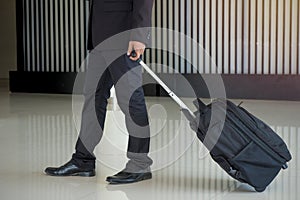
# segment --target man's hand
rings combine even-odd
[[[142,43],[137,41],[130,41],[129,44],[127,55],[129,56],[133,50],[135,51],[137,56],[135,57],[130,56],[130,59],[134,61],[137,61],[144,52],[145,50],[145,46],[146,48],[145,44]]]

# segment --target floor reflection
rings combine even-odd
[[[191,199],[258,199],[279,200],[283,199],[294,200],[300,195],[299,186],[300,159],[299,155],[300,147],[300,123],[294,120],[297,116],[285,113],[280,124],[272,112],[264,113],[256,110],[257,114],[271,124],[273,129],[285,140],[291,151],[293,158],[289,165],[289,169],[281,172],[264,193],[257,193],[250,187],[233,180],[214,163],[176,109],[176,105],[165,99],[158,100],[149,98],[148,103],[149,109],[159,102],[166,111],[149,113],[153,132],[151,144],[151,154],[154,160],[153,173],[153,179],[130,185],[106,185],[105,177],[113,174],[123,167],[126,160],[125,155],[127,136],[122,130],[124,125],[118,110],[108,112],[107,127],[112,127],[105,132],[106,136],[99,146],[96,153],[99,158],[97,165],[97,176],[93,178],[68,177],[64,178],[49,177],[43,174],[43,169],[50,165],[56,166],[68,161],[73,151],[75,142],[77,138],[77,133],[70,104],[70,98],[66,96],[57,97],[52,96],[19,95],[10,97],[9,105],[4,105],[0,119],[0,154],[1,158],[0,171],[0,187],[1,199],[42,199],[46,200],[91,199],[145,200],[152,199],[176,200]],[[256,106],[264,108],[268,110],[277,103],[250,101],[243,104],[255,111]],[[299,104],[295,103],[291,109],[300,114]]]

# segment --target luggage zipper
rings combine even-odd
[[[243,121],[246,125],[247,123],[247,127],[250,128],[253,132],[257,132],[251,127],[254,126],[256,126],[256,124],[251,121],[247,122],[244,119]],[[281,154],[276,151],[270,146],[263,141],[263,143],[269,147],[272,151],[273,152],[274,152],[286,162],[287,162],[287,159],[281,155]],[[242,112],[238,110],[237,110],[238,112],[251,118],[252,117],[247,114],[247,113],[251,114],[248,111],[243,108],[240,108],[244,111]],[[261,131],[259,132],[265,133],[265,131],[260,129],[256,128],[256,130]],[[232,108],[230,108],[234,114],[235,113]],[[260,139],[259,138],[259,137],[255,135],[259,140],[260,141],[262,140]],[[252,124],[252,126],[251,125],[248,124]],[[237,116],[236,113],[235,115]],[[254,119],[253,121],[255,121]],[[235,107],[234,108],[235,110]]]
[[[237,126],[240,130],[242,132],[246,133],[246,135],[250,138],[257,144],[262,148],[271,156],[278,161],[285,164],[286,163],[285,159],[283,160],[281,156],[277,153],[273,151],[273,149],[268,146],[268,145],[264,143],[266,142],[262,142],[255,134],[248,134],[247,132],[243,131],[241,130],[243,130],[238,123],[234,122],[234,120],[229,116],[231,115],[227,115],[229,120]],[[248,123],[235,114],[234,110],[229,106],[229,107],[228,107],[233,114],[244,123],[246,124],[248,129],[253,132],[255,132],[251,126],[249,127]]]

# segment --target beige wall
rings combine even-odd
[[[16,29],[15,4],[15,0],[0,0],[0,27],[1,25],[0,32],[0,79],[7,78],[9,77],[8,72],[11,70],[16,70],[17,65],[16,44]]]

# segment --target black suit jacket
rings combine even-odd
[[[136,30],[126,32],[126,34],[122,34],[122,38],[114,44],[109,45],[109,48],[121,48],[128,49],[128,43],[130,40],[135,41],[139,41],[147,45],[149,44],[150,40],[150,28],[143,28],[144,27],[151,27],[151,17],[153,4],[153,0],[91,0],[90,16],[89,21],[89,26],[88,49],[90,50],[94,48],[99,44],[105,40],[117,34],[129,30],[134,29]],[[136,29],[137,28],[142,28],[144,29]]]

